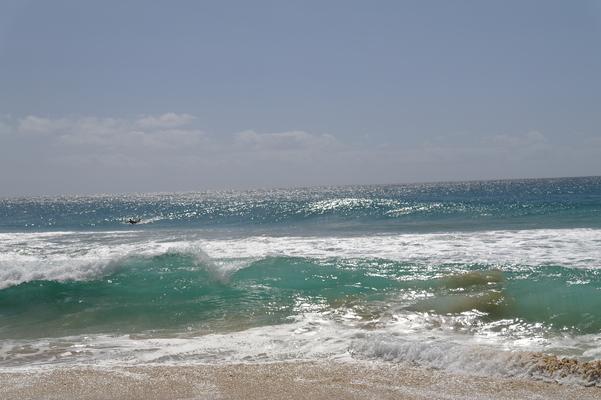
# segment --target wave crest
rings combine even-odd
[[[215,262],[200,246],[188,243],[183,244],[155,243],[145,243],[136,245],[96,246],[85,248],[53,249],[46,249],[42,251],[26,253],[17,251],[0,255],[0,290],[9,287],[32,281],[88,281],[98,279],[113,274],[138,260],[148,260],[165,255],[177,255],[189,258],[194,267],[202,267],[216,280],[224,282],[228,280],[232,273],[245,266],[243,262]]]

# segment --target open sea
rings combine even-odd
[[[327,359],[346,360],[378,360],[474,374],[529,377],[600,386],[601,377],[578,368],[559,372],[541,365],[551,354],[589,367],[601,358],[601,177],[307,188],[246,191],[215,191],[192,193],[0,198],[0,369],[58,366],[221,363]],[[142,218],[138,225],[126,223],[132,217]]]

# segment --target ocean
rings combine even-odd
[[[0,369],[38,368],[62,366],[167,365],[324,360],[368,360],[500,377],[522,377],[601,386],[601,184],[601,177],[513,180],[182,193],[6,198],[0,200]],[[578,367],[564,368],[561,360],[568,360]],[[133,226],[126,221],[137,216],[141,222]]]

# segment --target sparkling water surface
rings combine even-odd
[[[469,371],[479,363],[494,363],[502,375],[520,369],[509,362],[508,353],[538,351],[586,360],[601,359],[601,177],[292,189],[170,194],[0,198],[0,366],[18,366],[93,363],[262,361],[327,357],[376,358],[438,367],[451,364]],[[127,224],[129,217],[142,218],[138,225]]]

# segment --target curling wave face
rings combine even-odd
[[[272,256],[356,259],[380,259],[428,265],[455,264],[478,264],[494,266],[561,266],[595,270],[601,268],[601,229],[541,229],[535,230],[437,233],[427,234],[391,234],[359,236],[250,236],[234,238],[207,239],[205,232],[183,231],[65,232],[22,233],[0,233],[0,288],[34,280],[84,280],[102,276],[119,266],[120,260],[133,257],[149,257],[172,252],[189,253],[202,260],[258,259]]]

